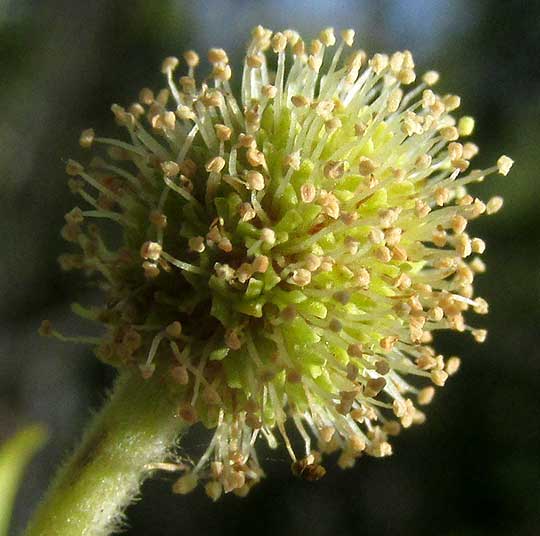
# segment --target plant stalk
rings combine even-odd
[[[143,380],[140,376],[124,372],[118,379],[110,397],[100,412],[95,415],[79,446],[60,470],[27,528],[26,536],[101,536],[106,535],[121,527],[123,511],[136,496],[144,479],[150,474],[149,464],[163,461],[179,435],[186,426],[175,414],[175,407],[167,397],[164,386],[156,379]]]

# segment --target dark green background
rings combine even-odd
[[[159,68],[161,58],[194,47],[226,46],[237,63],[250,28],[259,22],[275,29],[293,27],[313,36],[323,26],[356,28],[358,45],[371,52],[411,48],[420,70],[435,68],[442,73],[441,89],[462,95],[463,112],[477,117],[476,140],[481,149],[475,166],[488,167],[503,151],[517,161],[509,177],[494,176],[474,190],[486,199],[497,192],[506,198],[503,212],[474,224],[472,230],[486,239],[488,272],[477,280],[477,293],[490,301],[491,315],[475,319],[491,331],[485,345],[474,345],[469,337],[451,334],[438,337],[439,348],[464,356],[462,370],[436,397],[424,426],[412,429],[395,440],[395,456],[382,460],[362,458],[354,469],[344,472],[330,463],[328,476],[315,485],[298,481],[289,474],[287,456],[283,451],[262,453],[268,477],[246,500],[230,496],[213,505],[200,490],[185,498],[171,495],[167,478],[158,478],[143,487],[143,500],[129,509],[129,535],[304,534],[317,535],[540,535],[540,354],[538,337],[540,270],[539,210],[540,78],[540,3],[536,1],[315,1],[156,1],[0,0],[0,441],[26,422],[46,422],[53,437],[31,466],[16,505],[14,532],[22,527],[63,454],[73,446],[91,409],[98,407],[113,373],[97,363],[89,350],[40,339],[34,334],[41,318],[50,318],[67,332],[86,330],[87,326],[67,316],[70,301],[90,299],[94,292],[76,275],[60,273],[55,259],[64,248],[59,233],[64,214],[72,205],[63,170],[67,157],[80,155],[77,141],[80,130],[90,126],[116,136],[109,110],[111,102],[126,104],[135,99],[140,86],[161,84]],[[203,441],[191,433],[194,444]]]

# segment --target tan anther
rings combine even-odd
[[[174,112],[170,111],[167,111],[160,114],[154,115],[151,120],[152,127],[156,129],[174,129],[176,121],[176,116]]]
[[[171,376],[176,383],[180,385],[186,385],[189,381],[189,376],[186,366],[179,365],[171,368],[169,372]]]
[[[443,99],[443,103],[445,107],[447,112],[449,112],[453,111],[459,107],[461,103],[461,100],[459,96],[455,95],[446,95]]]
[[[84,171],[84,167],[79,163],[73,160],[69,159],[66,165],[65,169],[67,174],[71,176],[77,176]]]
[[[390,249],[385,246],[379,246],[374,250],[374,254],[377,259],[382,262],[388,262],[392,259],[392,255]]]
[[[219,48],[211,48],[208,52],[208,61],[213,64],[220,63],[228,63],[229,61],[227,54],[223,49]]]
[[[178,118],[182,120],[194,120],[196,117],[195,113],[188,106],[184,105],[179,105],[177,108],[175,113]]]
[[[248,148],[246,152],[246,158],[249,164],[254,167],[265,166],[266,164],[264,153],[254,148]]]
[[[354,42],[355,31],[352,29],[347,29],[342,31],[341,32],[341,36],[343,40],[348,47],[352,46]]]
[[[485,263],[479,257],[475,257],[470,263],[470,268],[476,273],[484,273],[486,269]]]
[[[190,250],[194,252],[201,253],[205,250],[204,237],[200,236],[196,236],[189,239],[188,243]]]
[[[315,109],[316,114],[323,118],[323,119],[327,119],[335,108],[335,103],[331,100],[324,100],[314,103]]]
[[[253,170],[249,170],[246,174],[245,178],[247,183],[248,189],[256,191],[260,191],[264,189],[265,183],[264,176],[259,172]]]
[[[145,277],[148,279],[152,279],[157,277],[160,273],[159,267],[155,264],[152,262],[146,261],[142,263],[142,267],[144,272]]]
[[[387,110],[392,113],[397,111],[401,102],[403,95],[403,91],[399,88],[395,88],[390,94],[388,98],[387,105]]]
[[[339,201],[335,195],[325,190],[320,190],[317,202],[321,205],[323,209],[323,213],[327,215],[333,219],[338,219],[340,215],[340,206]]]
[[[163,60],[161,68],[161,72],[164,74],[171,72],[175,70],[179,63],[179,62],[178,58],[171,56],[172,57],[168,57]]]
[[[436,386],[440,387],[444,386],[445,383],[448,378],[448,374],[444,371],[439,369],[431,370],[430,377],[432,381]]]
[[[275,231],[269,228],[262,228],[260,236],[262,241],[270,245],[274,245],[276,241],[276,238]]]
[[[287,281],[292,284],[297,285],[302,287],[308,285],[311,281],[311,273],[308,269],[300,268],[293,271],[292,275],[288,279]]]
[[[311,183],[304,183],[300,188],[300,194],[301,200],[305,203],[309,203],[313,202],[316,196],[316,190],[315,186]]]
[[[262,54],[254,54],[246,57],[246,62],[248,66],[249,67],[254,69],[259,68],[263,65],[264,61],[264,58]]]
[[[296,151],[294,152],[289,154],[284,157],[283,162],[285,166],[294,170],[296,170],[300,169],[301,162],[300,151]]]
[[[145,112],[144,107],[140,104],[136,102],[132,103],[129,107],[129,113],[131,113],[137,119],[143,116]]]
[[[463,145],[460,143],[454,141],[448,144],[448,156],[450,156],[450,160],[459,160],[463,155]]]
[[[458,160],[453,160],[452,159],[451,164],[454,168],[458,169],[462,172],[466,171],[469,168],[470,162],[464,159],[456,159]]]
[[[429,71],[424,74],[422,78],[423,82],[427,84],[428,86],[432,86],[436,84],[438,82],[439,78],[439,73],[435,71]]]
[[[208,108],[212,108],[219,107],[223,100],[223,97],[220,91],[216,90],[209,90],[204,93],[200,98],[200,102],[202,102],[204,106]]]
[[[141,104],[148,105],[152,104],[154,101],[154,94],[152,90],[148,88],[143,88],[139,93],[139,100]]]
[[[328,179],[334,180],[338,180],[342,178],[345,172],[345,163],[342,161],[327,161],[323,167],[323,172],[324,176]]]
[[[393,349],[393,348],[398,341],[398,337],[394,336],[387,336],[382,338],[379,342],[380,347],[385,351],[387,352]]]
[[[319,39],[322,43],[323,45],[327,47],[335,45],[336,41],[334,30],[334,29],[330,27],[323,30],[319,33]]]
[[[304,56],[305,52],[305,44],[303,40],[302,39],[298,39],[294,44],[292,50],[294,55],[298,57],[300,57]]]
[[[184,93],[189,94],[195,93],[196,87],[196,82],[194,78],[190,76],[183,76],[179,78],[179,83]]]
[[[506,176],[509,172],[514,162],[512,159],[505,155],[502,155],[497,161],[497,165],[498,171],[501,175]]]
[[[450,222],[452,230],[457,234],[459,234],[463,233],[463,232],[467,226],[467,219],[462,216],[459,213],[452,218]]]
[[[323,44],[320,39],[315,39],[311,41],[310,46],[310,54],[314,56],[318,55],[322,52]]]
[[[374,398],[383,390],[386,385],[386,380],[381,377],[376,378],[372,378],[367,381],[364,391],[364,395],[369,398]]]
[[[367,125],[365,123],[359,122],[360,123],[356,123],[354,126],[355,135],[358,137],[362,137],[367,129]]]
[[[322,58],[319,56],[309,55],[308,57],[307,64],[310,69],[315,72],[319,71],[322,65]]]
[[[232,281],[235,275],[235,271],[232,267],[227,264],[224,264],[216,262],[214,265],[214,269],[218,278],[224,280],[228,282]]]
[[[221,237],[217,243],[218,248],[226,253],[230,253],[232,251],[233,247],[231,242],[229,238],[225,237]]]
[[[444,316],[444,312],[442,308],[437,306],[432,308],[428,311],[428,317],[431,321],[436,322],[437,322],[441,321]]]
[[[362,289],[367,290],[369,287],[371,281],[371,277],[369,271],[365,268],[361,268],[357,273],[355,279],[355,283]]]
[[[416,159],[415,164],[417,168],[422,169],[428,169],[430,166],[432,162],[432,158],[430,155],[426,154],[422,154]]]
[[[179,321],[175,321],[173,322],[167,326],[165,330],[168,337],[172,339],[177,339],[181,336],[182,332],[182,326],[180,322]]]
[[[406,249],[403,247],[398,245],[391,247],[391,249],[392,259],[399,262],[403,262],[407,260],[408,259],[408,255]]]
[[[378,164],[374,162],[374,161],[367,157],[360,157],[358,167],[360,175],[366,176],[374,172],[378,168]]]
[[[397,77],[400,83],[407,85],[412,84],[416,79],[416,75],[414,70],[409,68],[404,68],[398,73]]]
[[[190,472],[181,477],[173,484],[172,489],[172,493],[184,495],[189,493],[195,489],[198,483],[197,476],[193,473]]]
[[[319,430],[319,434],[322,441],[326,443],[330,442],[334,436],[335,432],[335,428],[331,426],[324,426]]]
[[[401,273],[396,279],[394,283],[395,287],[402,291],[410,288],[412,283],[411,278],[405,273]]]
[[[254,273],[264,273],[268,270],[270,263],[269,258],[264,255],[260,255],[256,257],[252,263],[252,269]]]
[[[236,277],[240,283],[244,283],[249,280],[249,278],[253,275],[254,269],[251,263],[242,263],[236,271]]]
[[[463,158],[470,160],[475,156],[478,154],[479,150],[478,146],[473,143],[469,142],[464,144],[463,149]]]
[[[242,221],[249,221],[255,218],[256,216],[256,212],[250,203],[244,202],[239,207],[239,214],[241,218]]]
[[[149,214],[149,222],[157,228],[162,229],[166,228],[167,224],[167,216],[160,211],[158,210],[152,210]]]
[[[425,109],[429,108],[433,106],[437,100],[437,98],[433,91],[429,89],[427,89],[423,91],[422,96],[422,105]]]
[[[267,84],[262,86],[261,91],[263,95],[264,96],[269,99],[274,99],[277,94],[277,88],[273,85]]]
[[[388,66],[389,60],[388,56],[385,54],[376,53],[370,60],[369,63],[375,74],[379,74]]]
[[[241,133],[240,132],[238,139],[238,145],[239,147],[250,148],[255,148],[257,144],[254,136],[249,134]]]
[[[205,492],[208,497],[214,502],[215,502],[221,497],[223,489],[221,483],[217,481],[213,480],[205,483]]]
[[[443,229],[437,228],[432,234],[431,240],[437,247],[441,248],[445,246],[447,242],[447,234],[445,230]]]
[[[431,386],[429,386],[424,388],[419,391],[417,396],[418,404],[421,405],[427,405],[431,403],[435,394],[435,389]]]
[[[216,156],[211,159],[206,163],[205,168],[207,172],[218,173],[222,171],[225,166],[226,163],[224,159],[220,156]]]
[[[386,375],[390,371],[390,367],[387,361],[383,360],[378,360],[375,364],[375,370],[381,375]]]
[[[93,129],[89,129],[83,130],[80,136],[79,141],[80,146],[84,148],[90,148],[92,145],[95,137],[95,133]]]
[[[449,376],[453,375],[454,374],[459,370],[461,362],[460,358],[456,356],[452,356],[447,360],[445,369]]]
[[[183,55],[184,60],[185,60],[188,67],[193,68],[198,66],[200,60],[199,56],[196,52],[192,50],[189,50],[183,53]]]
[[[497,213],[502,207],[503,205],[503,198],[499,196],[494,196],[496,197],[493,197],[487,202],[486,207],[486,213],[489,215]]]
[[[230,140],[232,133],[232,129],[222,124],[217,124],[214,126],[217,137],[221,141],[226,141]]]
[[[448,202],[450,198],[450,191],[448,188],[444,187],[438,187],[435,191],[435,200],[438,206],[442,206]]]
[[[347,250],[351,255],[355,255],[358,253],[359,249],[360,243],[352,237],[349,236],[344,239],[344,244]],[[346,220],[345,222],[347,224],[348,224]]]
[[[473,238],[471,242],[471,246],[473,254],[474,253],[480,254],[484,253],[486,246],[485,242],[481,239],[479,238]]]
[[[342,122],[339,118],[333,117],[325,121],[325,127],[326,131],[330,133],[335,131],[339,129],[343,126]]]
[[[72,225],[76,225],[82,223],[84,220],[84,216],[82,211],[79,207],[75,207],[69,212],[65,214],[64,218],[67,223]]]
[[[224,341],[226,346],[233,350],[238,350],[242,347],[242,343],[236,330],[234,329],[229,329],[225,332]]]
[[[230,65],[215,64],[212,70],[212,77],[217,80],[222,81],[227,81],[231,79],[232,73]]]
[[[415,213],[419,218],[423,218],[427,216],[431,210],[431,209],[427,203],[422,200],[418,199],[415,203]]]
[[[291,101],[294,106],[298,108],[304,107],[308,105],[310,101],[304,96],[302,95],[295,95],[291,96]]]
[[[423,354],[416,359],[416,364],[420,370],[428,370],[433,369],[436,365],[436,361],[432,355],[427,354]]]
[[[395,246],[399,244],[401,240],[402,234],[402,229],[398,227],[387,227],[384,232],[384,238],[387,246]]]
[[[456,241],[455,248],[457,253],[460,257],[465,258],[469,256],[472,252],[472,244],[470,239],[466,233],[462,233],[462,234],[456,237]]]
[[[306,269],[312,272],[316,271],[321,265],[322,261],[321,257],[318,256],[312,253],[309,253],[306,257],[304,261],[304,265]]]
[[[459,138],[459,134],[457,128],[453,126],[448,126],[440,129],[440,133],[442,137],[445,141],[454,141],[458,139]]]
[[[282,33],[281,32],[277,32],[272,38],[271,40],[271,44],[272,48],[276,53],[280,53],[284,51],[287,45],[287,40],[286,36]]]
[[[155,242],[147,241],[141,247],[140,251],[140,255],[143,259],[157,261],[160,257],[162,250],[161,244]]]
[[[391,57],[390,58],[390,67],[393,73],[397,73],[402,69],[404,57],[402,52],[398,51],[394,53],[393,53]]]
[[[485,341],[487,337],[487,330],[483,329],[473,329],[471,332],[476,342],[481,343],[485,342]]]

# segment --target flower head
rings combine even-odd
[[[174,490],[184,494],[202,480],[214,500],[225,490],[243,494],[262,476],[254,447],[260,435],[273,447],[281,436],[298,475],[314,481],[324,474],[320,455],[340,449],[339,466],[349,468],[362,453],[378,457],[392,454],[389,437],[425,418],[420,409],[459,367],[458,357],[445,358],[430,347],[434,330],[468,331],[481,343],[487,334],[466,324],[463,312],[487,313],[486,300],[473,297],[472,278],[485,267],[477,255],[484,251],[484,241],[465,232],[469,220],[498,211],[503,202],[498,196],[485,203],[467,193],[466,187],[497,171],[506,176],[513,162],[503,155],[494,167],[483,170],[468,169],[478,147],[458,140],[472,133],[474,122],[471,117],[454,118],[460,98],[433,92],[438,73],[428,71],[418,84],[410,51],[368,56],[361,50],[351,51],[355,32],[346,29],[339,40],[329,28],[307,45],[294,30],[275,33],[257,26],[247,47],[239,99],[230,87],[232,72],[225,50],[210,49],[211,74],[198,84],[194,74],[200,58],[194,51],[162,62],[168,88],[155,92],[145,88],[131,107],[112,106],[117,123],[128,131],[124,141],[99,137],[89,128],[79,139],[83,148],[105,145],[108,151],[85,166],[69,160],[70,189],[89,207],[68,212],[62,236],[82,248],[82,253],[61,256],[63,269],[79,268],[100,278],[107,305],[90,309],[75,305],[76,312],[105,326],[105,334],[96,347],[98,358],[119,368],[137,368],[145,379],[158,376],[178,405],[179,418],[215,429],[209,447],[193,468],[175,483]],[[119,223],[123,236],[119,245],[91,220]],[[43,333],[61,336],[45,323]]]

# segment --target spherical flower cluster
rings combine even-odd
[[[200,58],[193,50],[162,63],[168,87],[157,92],[144,88],[130,108],[111,107],[117,123],[128,131],[125,141],[97,136],[91,128],[80,135],[81,147],[105,146],[108,150],[85,165],[68,161],[69,186],[89,208],[75,208],[67,214],[62,236],[83,250],[60,257],[61,266],[98,276],[107,299],[101,308],[73,307],[80,315],[103,324],[105,335],[95,343],[98,358],[120,369],[136,369],[148,382],[158,379],[177,404],[179,418],[191,424],[199,421],[215,431],[204,455],[172,486],[174,491],[185,494],[202,481],[209,496],[216,500],[223,491],[244,495],[262,475],[254,446],[261,436],[274,448],[280,435],[291,458],[293,472],[311,481],[324,476],[321,455],[340,450],[338,465],[350,468],[361,454],[382,457],[392,453],[389,437],[425,418],[420,409],[459,367],[458,357],[445,358],[430,347],[434,330],[468,331],[481,343],[487,332],[468,326],[463,312],[487,313],[487,301],[473,295],[472,278],[485,267],[479,257],[486,245],[466,232],[468,221],[499,210],[503,200],[497,196],[485,203],[466,192],[466,187],[492,173],[507,174],[513,161],[503,155],[492,169],[470,170],[470,162],[479,150],[474,143],[458,141],[472,133],[474,119],[451,115],[460,105],[460,97],[433,92],[439,74],[427,71],[418,84],[410,51],[368,56],[361,50],[351,51],[355,32],[344,30],[339,41],[330,27],[308,44],[293,30],[275,33],[259,26],[253,30],[244,61],[239,100],[233,94],[228,54],[220,48],[208,51],[211,73],[198,84],[194,74]],[[92,220],[109,220],[121,226],[120,246],[98,226]],[[41,331],[68,340],[45,322]]]

